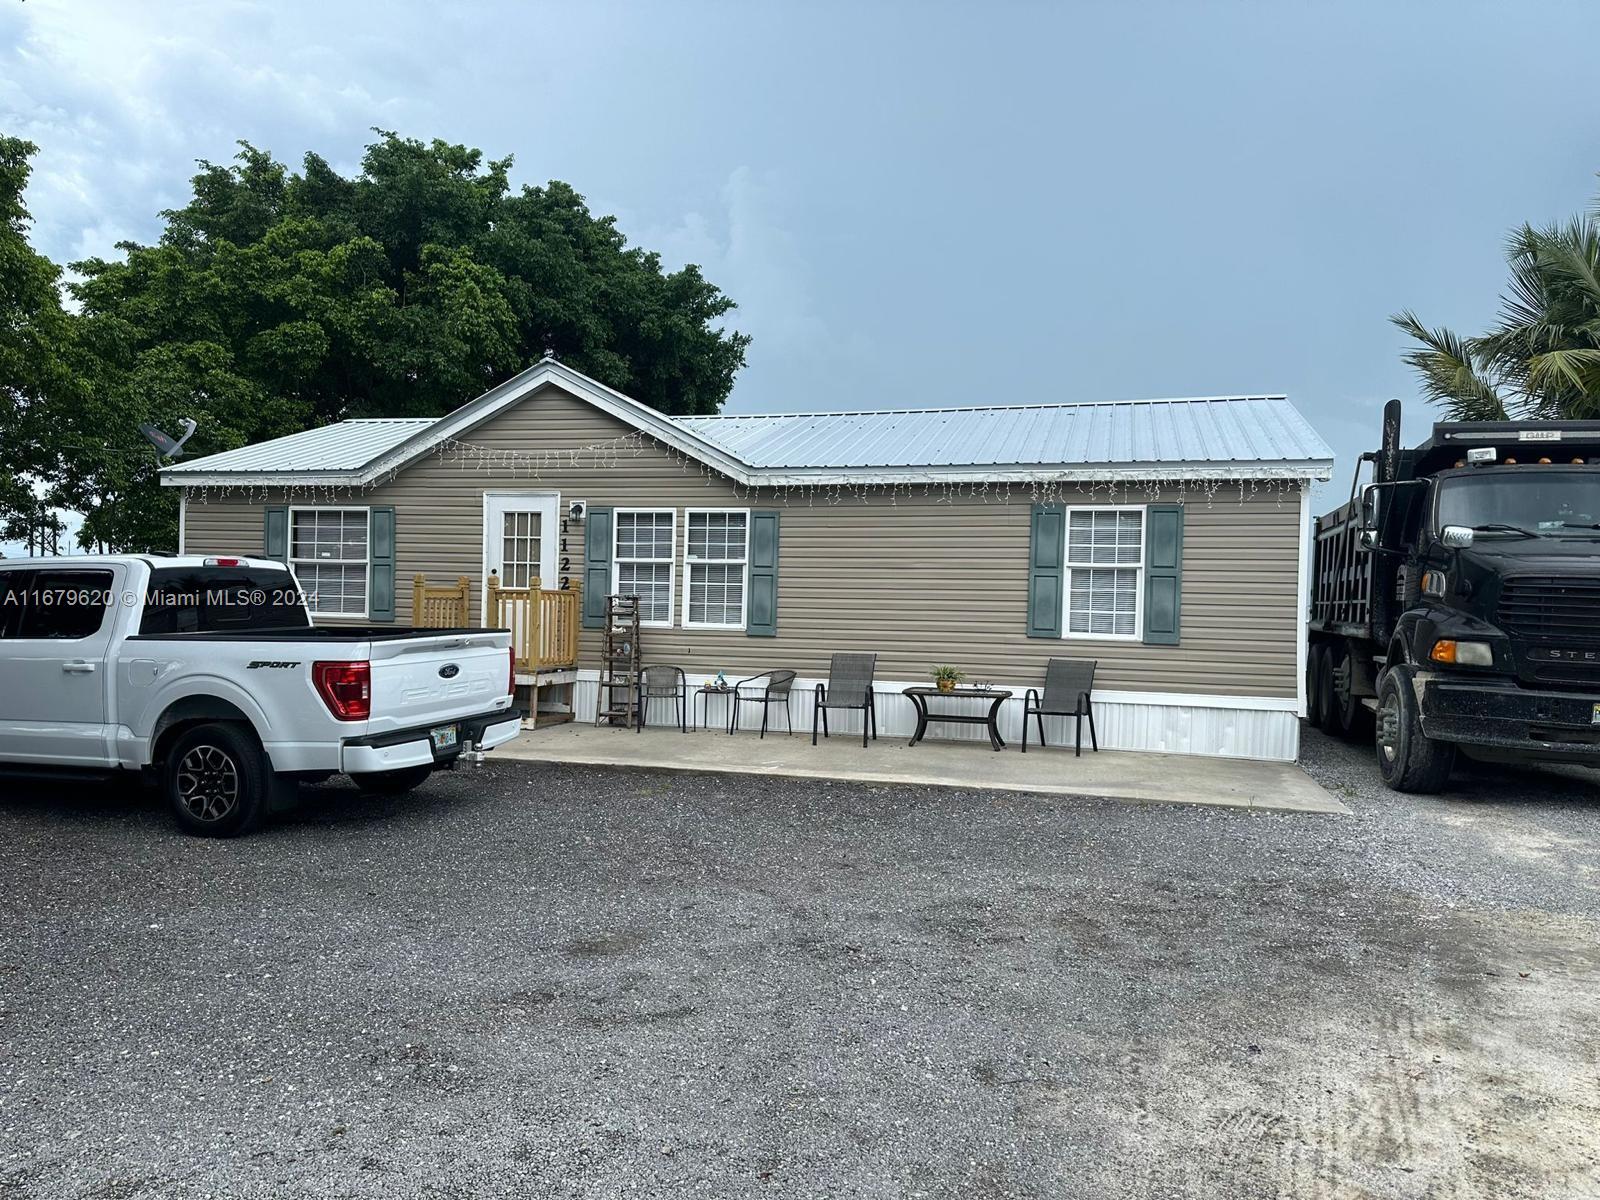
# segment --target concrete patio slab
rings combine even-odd
[[[1070,750],[1031,750],[1025,756],[1013,746],[997,753],[972,743],[925,741],[912,748],[902,739],[882,739],[865,748],[848,737],[835,737],[813,748],[808,736],[770,735],[762,740],[752,733],[641,731],[573,723],[528,731],[493,752],[496,757],[527,761],[836,780],[1005,791],[1345,815],[1351,811],[1294,764],[1194,756],[1102,751],[1075,758]]]

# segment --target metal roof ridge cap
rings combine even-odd
[[[1240,403],[1288,400],[1287,393],[1256,392],[1227,395],[1203,396],[1153,397],[1068,401],[1054,401],[980,405],[943,405],[882,409],[838,410],[809,410],[793,412],[769,412],[690,414],[667,417],[671,421],[778,420],[821,417],[851,417],[959,412],[1001,412],[1017,410],[1044,410],[1107,406],[1163,405],[1214,403]]]

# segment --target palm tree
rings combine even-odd
[[[1587,215],[1541,229],[1526,225],[1509,236],[1507,250],[1512,279],[1496,327],[1481,337],[1463,338],[1443,328],[1429,329],[1409,310],[1390,318],[1418,344],[1403,357],[1419,372],[1424,395],[1456,420],[1579,419],[1600,417],[1600,204]]]

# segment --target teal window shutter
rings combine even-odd
[[[1037,504],[1032,507],[1028,593],[1028,637],[1059,638],[1062,632],[1063,590],[1065,551],[1065,512],[1063,506],[1055,504]]]
[[[1184,508],[1179,504],[1148,505],[1146,512],[1145,582],[1143,642],[1147,644],[1178,645],[1180,638],[1182,552],[1184,525]]]
[[[777,633],[777,603],[780,513],[776,510],[753,510],[751,516],[748,575],[749,579],[746,633],[752,637],[774,637]]]
[[[589,505],[585,518],[584,543],[584,566],[582,592],[582,627],[589,629],[603,628],[605,623],[606,600],[611,591],[614,508]]]
[[[286,563],[288,558],[288,507],[282,505],[266,506],[264,513],[264,557]]]
[[[395,620],[395,574],[394,563],[395,541],[395,509],[391,506],[374,506],[369,509],[369,551],[370,559],[369,620],[391,622]]]

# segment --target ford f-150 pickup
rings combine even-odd
[[[506,630],[313,625],[296,579],[282,563],[244,558],[127,556],[0,560],[0,769],[142,773],[158,785],[181,828],[196,834],[231,837],[248,831],[299,783],[346,773],[365,790],[397,794],[419,785],[435,769],[453,767],[463,751],[492,749],[519,733],[510,635]]]

